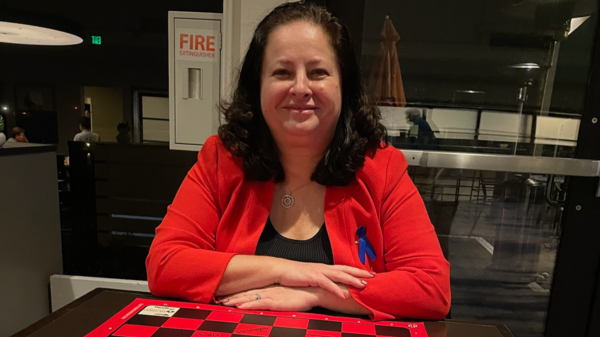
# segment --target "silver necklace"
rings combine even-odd
[[[311,183],[311,181],[309,181],[309,182],[297,188],[292,192],[286,187],[284,187],[286,191],[286,192],[281,199],[281,206],[287,209],[291,208],[295,203],[295,200],[292,194],[294,192],[295,192]]]

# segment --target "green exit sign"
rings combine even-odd
[[[101,36],[92,36],[92,44],[99,45],[101,44]]]

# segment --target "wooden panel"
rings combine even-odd
[[[130,236],[125,237],[122,235],[115,235],[111,233],[105,232],[98,232],[97,235],[98,244],[104,247],[110,246],[116,244],[122,246],[135,246],[148,249],[152,242],[153,238],[148,237]],[[139,264],[143,266],[144,263],[142,259]]]
[[[146,165],[161,166],[165,165],[186,167],[188,170],[197,162],[197,152],[187,151],[169,150],[168,145],[134,144],[97,143],[95,160],[101,161],[129,163],[146,164]]]
[[[97,162],[106,162],[108,158],[109,154],[108,155],[109,147],[105,145],[107,144],[97,143],[94,146],[94,160]]]
[[[134,180],[124,183],[112,180],[108,182],[109,186],[109,192],[108,196],[116,198],[143,199],[164,202],[172,202],[181,181],[180,179],[170,185],[162,183],[154,183],[150,180],[146,181]]]
[[[96,195],[99,196],[107,197],[109,194],[109,185],[107,181],[96,181]]]
[[[178,167],[151,167],[140,165],[110,164],[108,168],[107,181],[96,180],[96,195],[104,197],[138,199],[166,202],[171,202],[187,173],[187,169]]]
[[[155,229],[160,223],[160,221],[146,220],[133,219],[113,218],[107,215],[97,214],[97,222],[98,230],[109,231],[127,232],[136,233],[144,233],[153,234],[155,233]]]
[[[104,179],[108,178],[109,166],[106,162],[95,162],[94,168],[95,170],[95,178],[98,179]]]
[[[109,182],[116,182],[126,184],[136,183],[141,182],[157,186],[170,188],[172,190],[178,188],[189,170],[188,168],[173,166],[150,166],[142,164],[124,163],[109,163],[107,178]]]
[[[140,200],[129,200],[110,198],[98,198],[96,204],[97,213],[104,214],[118,214],[142,216],[163,217],[166,213],[169,202],[163,202]]]

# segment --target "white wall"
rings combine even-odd
[[[142,111],[143,141],[152,141],[169,142],[169,97],[164,97],[142,96]]]
[[[122,88],[97,87],[92,87],[86,86],[84,89],[84,95],[86,99],[91,98],[92,120],[92,131],[98,134],[102,141],[112,142],[116,142],[116,137],[118,133],[117,129],[117,125],[123,121],[123,92]],[[73,136],[80,131],[74,130]]]
[[[387,129],[389,136],[399,136],[401,132],[406,132],[408,133],[411,128],[411,124],[408,124],[405,111],[410,108],[402,107],[379,106],[382,116],[382,123]],[[423,116],[423,109],[418,109],[421,113]]]
[[[62,273],[61,235],[56,164],[56,153],[52,151],[38,153],[7,155],[11,149],[0,149],[0,185],[5,193],[0,196],[0,337],[9,336],[24,328],[49,314],[49,300],[48,287],[50,275]]]
[[[483,111],[481,115],[478,140],[481,140],[507,142],[529,142],[530,138],[533,119],[531,115],[520,115],[516,113],[499,112],[491,111]]]
[[[226,98],[230,97],[231,91],[231,87],[234,83],[238,69],[250,43],[255,29],[258,23],[275,7],[283,3],[290,2],[295,2],[292,0],[223,0],[223,24],[222,33],[223,35],[221,92],[222,98]]]
[[[436,138],[445,139],[456,139],[473,140],[475,136],[477,125],[477,110],[459,109],[449,109],[433,108],[426,111],[426,119],[432,129],[435,133]]]
[[[537,121],[535,137],[535,143],[538,144],[558,145],[567,146],[576,146],[580,123],[579,119],[556,117],[538,116]]]
[[[82,296],[97,288],[103,288],[125,290],[144,292],[149,292],[147,281],[90,277],[63,275],[51,275],[50,282],[52,309],[52,313]]]

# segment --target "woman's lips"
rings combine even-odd
[[[311,107],[289,107],[287,108],[290,112],[290,114],[295,115],[308,115],[313,114],[316,109],[317,108]]]

